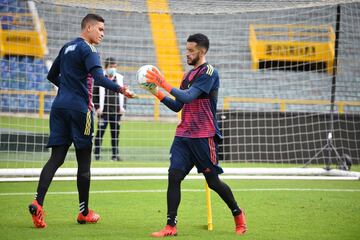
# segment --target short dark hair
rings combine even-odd
[[[110,57],[108,58],[106,58],[105,61],[105,68],[106,68],[110,65],[117,64],[116,60],[114,58]]]
[[[205,48],[207,53],[209,46],[209,40],[207,36],[201,33],[195,33],[197,34],[190,35],[187,40],[187,42],[193,42],[197,43],[198,46],[201,47]]]
[[[81,24],[81,29],[84,29],[85,28],[87,23],[91,21],[95,21],[104,23],[105,22],[104,18],[97,14],[90,13],[88,14],[82,19]]]

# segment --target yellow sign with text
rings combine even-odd
[[[46,53],[47,55],[47,34],[44,23],[43,21],[39,21],[39,26],[38,30],[32,29],[0,29],[0,56],[9,55],[21,55],[32,56],[36,57],[43,58]]]
[[[321,62],[325,64],[327,73],[331,74],[333,70],[334,50],[334,41],[335,37],[331,27],[316,27],[292,25],[250,25],[250,32],[249,42],[252,60],[252,69],[259,69],[259,62],[268,61],[298,62],[317,63]],[[274,40],[274,38],[281,38],[281,40]],[[276,32],[271,30],[276,28]],[[267,40],[267,38],[271,38],[271,40]]]

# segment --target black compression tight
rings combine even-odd
[[[46,194],[48,189],[55,174],[57,170],[64,162],[69,146],[67,145],[63,145],[61,146],[56,146],[52,148],[52,150],[50,158],[43,168],[40,177],[37,189],[37,193],[36,198],[39,204],[42,205]]]
[[[77,185],[79,196],[79,210],[85,215],[87,215],[88,211],[89,192],[90,186],[90,180],[91,152],[91,148],[87,149],[77,149],[76,151],[76,155],[78,164],[77,181]]]
[[[52,148],[52,152],[50,158],[43,168],[40,177],[37,189],[37,193],[36,198],[39,204],[43,206],[44,199],[48,189],[57,170],[64,162],[66,155],[68,151],[69,147],[68,145],[64,145],[60,146],[56,146]],[[91,147],[87,149],[76,149],[76,155],[78,164],[77,181],[77,186],[79,194],[80,211],[85,215],[87,215],[88,209],[89,192],[90,184],[90,175],[91,153]]]
[[[167,225],[175,226],[177,222],[177,212],[181,199],[181,182],[186,176],[183,171],[171,169],[169,171],[168,178],[167,201]],[[207,182],[209,187],[217,193],[223,200],[227,205],[232,212],[233,216],[235,216],[241,213],[241,211],[239,208],[231,190],[229,186],[225,183],[220,180],[218,174],[213,172],[208,173],[204,173]]]
[[[175,226],[177,222],[177,211],[180,203],[181,197],[181,191],[180,189],[181,185],[181,181],[185,178],[185,174],[182,171],[174,169],[170,169],[169,171],[168,178],[167,201],[167,224],[173,226]]]
[[[235,216],[241,213],[241,211],[238,206],[236,201],[230,188],[227,184],[220,180],[218,174],[214,172],[209,172],[211,173],[204,173],[207,183],[210,189],[214,190],[222,199],[227,205],[232,212],[233,215]]]

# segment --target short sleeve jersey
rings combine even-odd
[[[217,134],[221,139],[221,133],[218,126],[216,115],[216,110],[219,85],[219,78],[217,70],[212,66],[206,63],[190,71],[184,76],[180,89],[184,90],[194,86],[202,91],[202,93],[198,98],[189,103],[185,103],[182,110],[181,121],[176,130],[176,136],[180,137],[197,138],[213,137]]]
[[[53,103],[52,107],[55,108],[70,109],[86,113],[87,112],[92,110],[93,106],[92,100],[93,82],[94,82],[90,72],[94,67],[101,67],[101,63],[99,55],[95,47],[81,38],[76,38],[76,39],[64,45],[60,51],[58,56],[60,64],[60,83],[58,93]]]

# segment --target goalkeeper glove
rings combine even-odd
[[[140,87],[148,91],[159,99],[160,101],[164,99],[165,98],[165,94],[161,91],[158,88],[155,84],[148,84],[147,86],[142,84],[141,83]]]
[[[152,83],[156,84],[156,85],[161,87],[166,90],[166,91],[170,93],[173,87],[168,83],[167,83],[165,79],[156,68],[152,68],[152,70],[148,70],[146,75],[147,81],[148,83]]]

